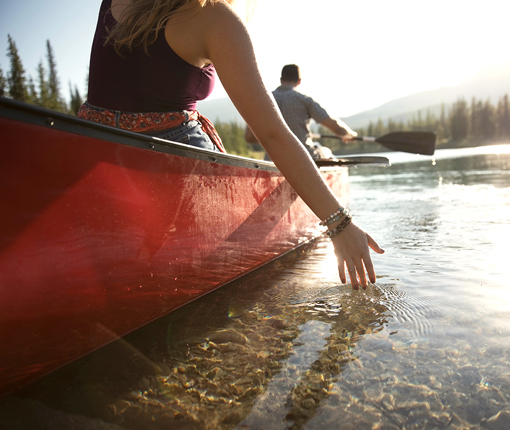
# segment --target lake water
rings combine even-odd
[[[371,233],[387,253],[372,256],[379,279],[365,291],[353,291],[349,285],[340,285],[330,242],[324,239],[197,301],[21,390],[0,403],[0,429],[238,429],[242,430],[317,429],[510,429],[510,144],[487,147],[437,151],[434,157],[420,157],[388,152],[392,167],[365,167],[351,170],[351,211],[357,223]]]

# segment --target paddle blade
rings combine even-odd
[[[323,167],[334,166],[338,167],[347,166],[372,165],[385,166],[391,165],[387,157],[372,156],[345,156],[331,159],[319,159],[314,161],[318,167]]]
[[[431,132],[394,132],[376,139],[376,141],[387,148],[392,150],[418,154],[427,155],[433,155],[435,151],[436,139],[436,135]]]

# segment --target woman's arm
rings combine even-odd
[[[204,31],[202,36],[206,55],[213,63],[224,87],[232,101],[269,156],[297,193],[320,219],[324,219],[337,210],[341,204],[324,181],[311,157],[287,126],[273,100],[264,85],[259,72],[250,37],[244,24],[226,2],[205,6],[201,18]],[[339,261],[339,272],[342,282],[346,282],[344,262],[349,266],[356,266],[362,287],[366,287],[367,283],[363,263],[366,268],[371,282],[375,282],[375,273],[371,260],[368,246],[380,253],[384,252],[373,239],[352,223],[344,232],[334,238],[335,252]],[[349,272],[353,288],[358,288],[358,281],[354,272]]]
[[[250,126],[246,126],[245,131],[244,137],[246,142],[250,143],[255,144],[259,143],[257,139],[249,127]]]

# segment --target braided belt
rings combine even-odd
[[[171,129],[177,127],[190,120],[195,120],[200,122],[204,131],[221,153],[226,153],[225,149],[219,136],[211,121],[197,111],[165,112],[154,112],[128,113],[95,108],[86,102],[79,108],[78,117],[94,122],[111,126],[139,133],[156,132]]]

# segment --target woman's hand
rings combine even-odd
[[[345,270],[347,269],[352,286],[354,290],[358,290],[360,285],[366,290],[367,284],[366,271],[371,283],[376,283],[376,278],[375,271],[371,260],[369,247],[380,254],[385,252],[368,234],[352,223],[343,232],[333,238],[333,243],[338,262],[339,275],[342,283],[346,283],[346,277]]]

